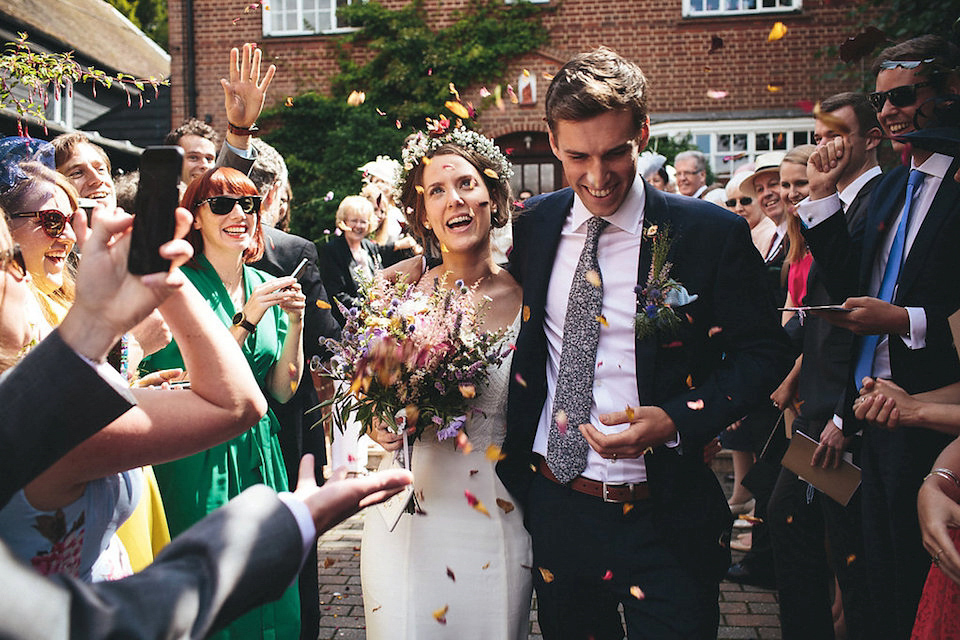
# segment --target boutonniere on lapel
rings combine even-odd
[[[698,295],[689,293],[681,283],[669,276],[673,264],[667,259],[673,240],[669,226],[661,228],[654,224],[644,228],[642,242],[651,242],[651,268],[645,285],[637,285],[634,290],[638,297],[638,310],[635,321],[636,339],[643,340],[658,333],[668,336],[675,334],[681,325],[681,318],[673,309],[697,300]]]

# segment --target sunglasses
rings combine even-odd
[[[9,218],[18,218],[37,217],[39,223],[46,235],[52,239],[57,239],[62,235],[69,219],[65,214],[58,210],[40,210],[42,211],[26,212],[9,214]]]
[[[19,244],[14,244],[12,248],[0,251],[0,264],[6,270],[12,263],[17,269],[18,273],[14,273],[19,280],[26,276],[27,270],[21,249]]]
[[[207,198],[196,203],[196,207],[205,204],[209,204],[211,212],[217,215],[225,215],[231,212],[235,206],[239,204],[240,208],[243,213],[248,215],[260,212],[261,202],[261,196],[233,196],[221,195]]]
[[[917,90],[932,84],[929,80],[911,85],[906,85],[882,92],[877,91],[869,94],[868,98],[875,111],[879,113],[888,99],[894,107],[902,108],[913,105],[917,99]]]
[[[752,197],[745,196],[740,198],[739,199],[740,205],[745,206],[749,206],[753,201]],[[734,199],[730,199],[725,202],[726,206],[731,208],[737,205],[738,199]]]

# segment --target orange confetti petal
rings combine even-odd
[[[485,455],[486,459],[493,462],[497,462],[502,460],[506,458],[506,455],[502,453],[501,448],[494,444],[492,444],[487,447],[485,451]]]
[[[846,135],[850,133],[850,129],[844,121],[831,112],[825,112],[821,110],[819,101],[813,108],[813,116],[829,129],[841,135]]]
[[[421,160],[421,161],[425,167],[429,165],[432,161],[432,158],[431,158],[424,156]]]
[[[324,310],[328,310],[332,308],[331,304],[319,298],[316,302],[316,306],[320,309]]]
[[[445,617],[449,609],[449,605],[444,605],[442,608],[438,609],[433,612],[433,617],[441,624],[445,625],[447,621]]]
[[[488,517],[491,517],[489,512],[483,503],[473,494],[468,490],[464,491],[468,503],[472,508]]]
[[[625,502],[627,503],[623,503],[623,515],[625,515],[631,511],[634,507],[634,503]]]
[[[476,395],[476,390],[475,385],[471,384],[461,383],[458,388],[463,398],[468,399],[473,399]]]
[[[548,81],[552,81],[555,75],[545,72],[541,74],[543,78]]]
[[[529,306],[525,305],[523,307],[522,314],[522,318],[524,322],[529,321],[531,315],[531,311]]]
[[[549,583],[553,581],[554,577],[553,573],[549,570],[542,567],[538,568],[544,582]]]
[[[456,438],[456,445],[459,450],[465,455],[467,455],[473,451],[473,446],[468,437],[463,431],[457,433]]]
[[[849,554],[846,559],[846,563],[848,566],[852,564],[856,559],[856,555],[854,554]]]
[[[776,41],[783,38],[786,34],[788,30],[786,26],[781,22],[777,21],[772,27],[769,33],[767,38],[768,42]]]
[[[715,327],[711,327],[708,331],[708,337],[712,337],[722,332],[722,328],[718,326],[713,326]]]
[[[602,577],[601,579],[604,581],[608,581],[612,580],[613,576],[613,575],[612,571],[608,569]]]
[[[458,102],[454,101],[446,101],[445,106],[450,112],[459,117],[465,119],[469,118],[469,112],[465,106]]]
[[[597,271],[591,269],[586,271],[584,275],[585,279],[593,286],[598,288],[602,286],[602,281],[600,275]]]
[[[335,561],[334,559],[330,557],[326,557],[324,560],[323,564],[323,568],[325,569],[330,568],[334,563],[335,565]]]
[[[758,524],[763,522],[763,519],[749,514],[740,514],[739,517],[741,519],[752,524]]]
[[[496,171],[490,168],[485,168],[483,172],[484,174],[492,179],[497,180],[499,180],[499,176]]]
[[[422,195],[424,192],[424,188],[420,185],[415,185],[415,189],[418,194]]]
[[[658,226],[654,224],[655,225],[651,225],[646,229],[645,234],[648,237],[652,237],[656,235],[658,231]]]
[[[771,83],[766,85],[766,91],[773,93],[780,92],[784,87],[780,84],[775,84]]]
[[[596,319],[599,323],[605,327],[609,327],[609,325],[606,319],[603,315],[599,315],[595,317],[597,318]]]
[[[291,377],[294,377],[299,378],[298,371],[296,365],[292,363],[291,362],[288,366],[288,370]]]
[[[482,570],[486,570],[490,567],[490,563],[488,562],[481,567]]]
[[[284,103],[286,107],[292,107],[294,106],[294,102],[292,97],[288,96],[289,97],[286,97],[285,103]]]
[[[499,498],[496,499],[496,504],[503,510],[506,515],[511,512],[516,508],[512,502]]]
[[[688,401],[687,406],[692,410],[702,410],[704,407],[704,402],[701,398],[696,400]]]
[[[444,243],[441,243],[441,252],[443,253],[447,253],[450,251]]]
[[[645,599],[645,595],[642,589],[638,586],[631,586],[629,591],[632,596],[637,599],[641,600]]]
[[[633,421],[635,416],[635,412],[633,408],[629,406],[628,405],[625,409],[625,413],[628,421],[632,422]]]
[[[446,569],[446,574],[451,580],[455,582],[456,580],[454,572],[448,567]]]
[[[692,374],[691,374],[687,376],[686,381],[687,386],[691,389],[695,388],[693,383]]]

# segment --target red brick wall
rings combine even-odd
[[[847,16],[852,2],[836,0],[805,0],[802,13],[691,19],[681,18],[682,0],[637,1],[589,0],[565,0],[544,20],[552,39],[545,49],[514,61],[503,83],[515,84],[523,68],[537,76],[539,103],[534,107],[520,107],[507,101],[505,110],[487,109],[480,122],[487,133],[494,136],[521,130],[544,130],[542,98],[549,82],[542,75],[554,73],[571,54],[605,44],[640,64],[651,82],[651,113],[689,113],[691,118],[725,111],[766,110],[777,116],[796,109],[799,101],[812,101],[829,94],[854,88],[843,82],[823,78],[834,63],[814,56],[824,45],[840,43],[864,26],[851,24]],[[250,0],[194,0],[196,57],[197,116],[211,115],[215,127],[223,128],[222,90],[218,79],[226,74],[228,48],[250,41],[259,42],[269,60],[279,67],[269,100],[278,101],[307,90],[327,91],[329,76],[337,70],[330,43],[339,36],[263,38],[259,8],[244,14]],[[185,0],[169,0],[173,104],[173,124],[186,118],[184,23]],[[428,0],[424,7],[437,28],[450,23],[452,11],[466,7],[467,0]],[[769,27],[779,19],[789,28],[785,38],[768,44]],[[714,54],[707,54],[713,34],[723,38],[724,48]],[[710,89],[730,92],[724,100],[709,99],[706,94]],[[466,99],[479,103],[478,88],[463,92]],[[403,6],[399,0],[383,0],[384,6]],[[780,92],[767,91],[767,84],[782,85]]]

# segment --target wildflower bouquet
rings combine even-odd
[[[672,243],[670,228],[659,230],[657,225],[650,225],[644,231],[644,240],[649,240],[652,244],[651,250],[652,256],[650,271],[645,285],[634,287],[640,309],[635,318],[636,337],[641,340],[658,333],[669,335],[675,334],[680,328],[681,321],[674,308],[697,300],[697,294],[691,295],[681,283],[671,277],[670,273],[673,265],[667,259]]]
[[[394,283],[377,276],[362,285],[361,304],[351,309],[340,307],[346,320],[340,341],[326,339],[326,345],[333,354],[326,376],[344,383],[327,403],[334,406],[334,421],[342,431],[350,414],[355,411],[363,434],[369,429],[373,418],[378,417],[398,434],[407,426],[416,426],[417,438],[429,426],[436,427],[439,441],[456,435],[463,427],[471,410],[467,402],[480,393],[488,379],[488,367],[499,365],[506,354],[502,342],[504,331],[481,331],[480,326],[489,298],[475,305],[468,287],[459,279],[453,289],[446,289],[444,279],[438,280],[432,292],[425,292],[402,280]]]

